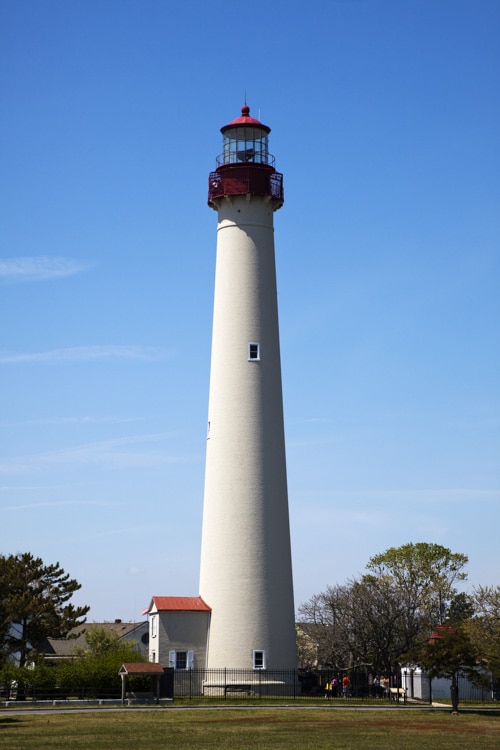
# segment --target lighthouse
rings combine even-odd
[[[251,116],[246,103],[240,116],[221,128],[223,149],[209,178],[208,205],[218,213],[216,264],[207,441],[200,576],[200,597],[212,607],[208,640],[207,667],[264,670],[294,670],[297,664],[284,430],[273,219],[274,213],[284,204],[283,175],[275,170],[275,160],[267,148],[270,128]]]

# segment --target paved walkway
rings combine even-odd
[[[306,705],[302,704],[262,705],[179,705],[171,704],[134,706],[112,705],[94,705],[85,703],[85,705],[55,705],[51,704],[45,706],[15,707],[0,707],[0,718],[4,716],[16,716],[29,714],[82,713],[138,711],[203,711],[207,710],[216,711],[283,710],[310,710],[343,711],[347,710],[358,711],[399,711],[404,710],[413,711],[417,710],[430,711],[451,711],[451,705],[436,703],[430,704],[416,704],[396,705],[392,704],[372,705],[350,705],[318,704]],[[465,706],[459,709],[460,713],[499,711],[498,706],[471,707]]]

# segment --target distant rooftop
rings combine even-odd
[[[112,622],[97,622],[85,623],[76,627],[69,633],[67,638],[59,639],[47,638],[41,648],[47,659],[73,656],[77,648],[87,648],[85,632],[91,628],[95,627],[114,632],[121,638],[128,636],[133,635],[135,631],[146,626],[145,620],[138,622],[122,622],[119,618]],[[140,640],[142,634],[138,633],[137,640]]]

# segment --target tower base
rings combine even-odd
[[[201,683],[202,695],[209,697],[253,697],[257,698],[264,697],[295,697],[301,694],[301,685],[298,679],[298,673],[294,670],[276,670],[263,671],[228,669],[221,670],[207,670],[204,678]]]

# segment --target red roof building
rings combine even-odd
[[[205,603],[201,597],[190,597],[180,596],[176,597],[170,596],[153,596],[149,608],[144,610],[144,614],[151,614],[152,612],[177,611],[191,612],[198,611],[210,612],[211,608]]]
[[[183,670],[195,668],[204,668],[206,665],[208,636],[210,623],[211,609],[201,597],[171,596],[153,596],[149,606],[142,612],[149,616],[149,658],[152,663],[157,662],[166,667]]]

